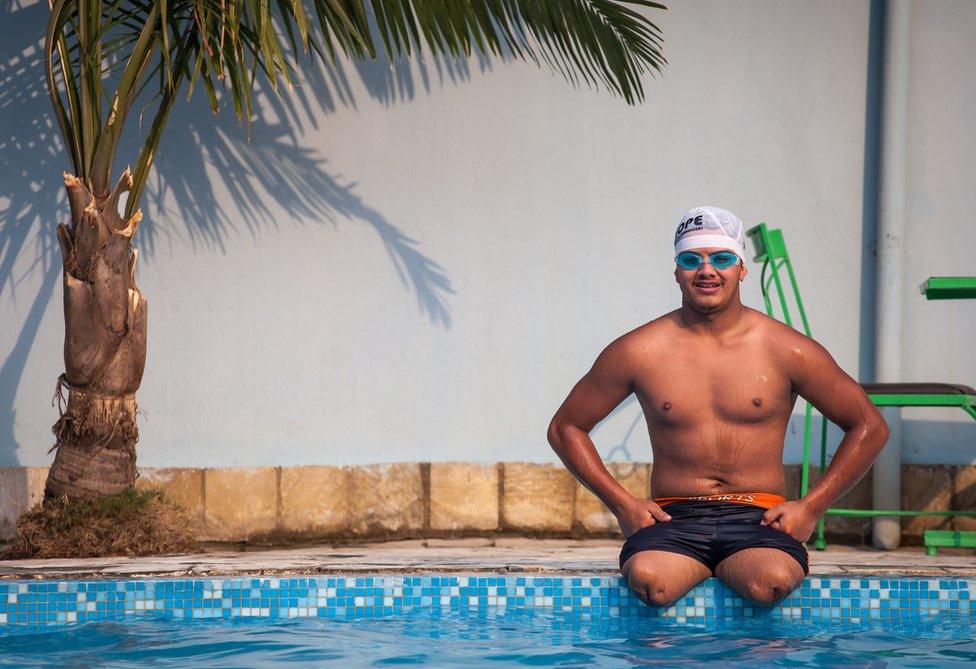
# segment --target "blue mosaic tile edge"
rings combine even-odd
[[[871,620],[900,620],[942,614],[976,617],[976,608],[971,605],[971,594],[976,593],[976,579],[900,578],[809,578],[787,598],[774,607],[753,606],[715,578],[709,578],[669,608],[649,608],[638,600],[620,577],[594,576],[432,575],[411,575],[300,577],[241,577],[237,578],[0,582],[0,625],[46,625],[105,620],[147,615],[176,620],[251,617],[274,619],[305,617],[352,619],[395,616],[419,609],[450,611],[545,609],[589,617],[655,617],[699,624],[740,618],[767,617],[773,620],[835,620],[854,623]]]

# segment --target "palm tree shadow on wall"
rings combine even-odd
[[[60,274],[61,265],[55,234],[56,223],[66,219],[67,205],[61,173],[67,163],[53,118],[45,105],[49,105],[44,83],[40,35],[48,8],[39,6],[22,9],[4,5],[0,10],[0,176],[0,297],[26,310],[14,343],[0,365],[0,461],[11,464],[16,463],[14,432],[16,418],[15,397],[36,335]],[[6,312],[0,320],[8,334],[13,325],[12,314]],[[13,39],[17,35],[27,35],[29,39]],[[40,273],[40,287],[34,277]]]
[[[351,70],[369,97],[388,106],[411,101],[417,94],[418,84],[426,95],[436,86],[456,85],[470,79],[470,63],[429,57],[412,62],[403,58],[393,68],[381,60],[324,66],[317,62],[307,62],[293,91],[279,96],[267,92],[265,83],[255,85],[255,110],[265,106],[278,123],[256,117],[245,132],[228,109],[215,118],[208,112],[202,93],[175,110],[164,137],[164,149],[160,152],[146,198],[153,210],[140,240],[150,257],[158,235],[169,221],[182,220],[192,244],[223,252],[225,235],[245,230],[255,239],[262,229],[279,226],[279,215],[271,210],[269,202],[285,211],[288,222],[304,224],[311,221],[337,228],[343,219],[368,224],[379,237],[405,288],[414,291],[420,312],[434,324],[449,329],[452,323],[446,296],[455,293],[441,265],[421,252],[417,242],[356,194],[356,184],[329,170],[319,147],[304,146],[303,135],[340,106],[357,108],[349,74]],[[230,202],[217,202],[210,174],[231,175],[220,180]],[[134,155],[137,149],[136,137],[128,138],[120,155]],[[482,73],[490,69],[490,61],[482,55],[473,60]],[[175,209],[166,210],[164,202],[175,202]]]
[[[165,138],[165,153],[161,152],[147,190],[148,215],[139,241],[151,262],[156,243],[171,222],[182,221],[192,246],[225,253],[225,240],[229,234],[246,233],[256,240],[263,230],[280,228],[282,211],[288,224],[306,225],[312,222],[337,228],[344,222],[367,224],[379,237],[405,288],[414,292],[420,312],[436,326],[450,328],[451,318],[446,296],[455,293],[441,265],[421,251],[417,242],[356,194],[356,184],[330,172],[318,149],[304,146],[287,121],[275,124],[252,121],[249,141],[243,139],[234,119],[227,114],[199,123],[200,114],[174,115]],[[228,196],[218,201],[210,174],[233,176],[220,181]]]
[[[299,76],[303,84],[281,97],[257,94],[282,122],[268,123],[253,118],[248,140],[229,109],[214,117],[204,108],[202,91],[174,111],[145,196],[147,217],[136,241],[149,263],[160,234],[180,219],[193,246],[224,252],[226,237],[246,231],[253,236],[282,224],[269,202],[293,224],[314,222],[335,228],[348,221],[370,226],[380,239],[406,290],[414,292],[420,313],[437,327],[452,327],[447,297],[455,292],[442,266],[420,250],[419,244],[356,193],[356,183],[330,172],[318,149],[302,146],[302,133],[340,106],[357,107],[350,76],[355,78],[369,97],[387,106],[408,102],[421,91],[429,94],[435,86],[456,85],[470,79],[470,62],[427,57],[390,66],[384,60],[327,67],[302,60]],[[16,464],[15,399],[30,351],[62,270],[54,227],[68,216],[62,172],[71,168],[57,131],[44,81],[43,31],[48,15],[47,5],[24,2],[0,5],[0,175],[0,298],[30,302],[14,344],[0,368],[0,464]],[[125,137],[116,171],[135,158],[137,136]],[[234,209],[215,197],[213,174],[233,176],[221,179]],[[483,72],[491,68],[489,59],[480,56],[471,61]],[[20,285],[30,277],[28,296]],[[510,53],[498,58],[510,61]]]

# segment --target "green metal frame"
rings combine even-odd
[[[976,532],[967,531],[928,530],[924,532],[924,541],[927,555],[933,556],[938,554],[938,548],[943,547],[972,548],[976,548]]]
[[[756,250],[754,261],[763,263],[761,278],[761,288],[767,315],[776,318],[769,290],[774,285],[782,315],[781,320],[791,327],[801,330],[794,324],[780,272],[784,268],[788,277],[803,333],[812,338],[806,313],[781,229],[771,229],[763,222],[747,231]],[[897,394],[880,393],[867,395],[876,406],[925,406],[960,407],[976,421],[976,396],[957,394]],[[886,516],[976,516],[976,512],[956,511],[922,511],[876,510],[832,508],[827,510],[828,515],[863,517]],[[805,401],[803,444],[803,457],[800,486],[800,497],[805,496],[809,488],[810,450],[813,405]],[[827,468],[827,432],[828,420],[824,415],[821,426],[820,475]],[[819,551],[826,548],[824,533],[825,522],[822,517],[817,526],[814,545]],[[972,284],[955,282],[938,286],[946,290],[968,290]],[[943,292],[939,296],[928,299],[942,299]]]
[[[876,406],[922,406],[959,407],[976,420],[976,399],[972,395],[954,394],[897,394],[873,393],[868,395]]]
[[[921,292],[929,300],[956,299],[969,299],[976,298],[976,277],[930,277],[920,287]]]

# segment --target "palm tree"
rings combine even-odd
[[[252,113],[251,96],[259,71],[277,92],[281,80],[290,87],[294,68],[287,51],[296,59],[300,48],[334,64],[338,58],[396,60],[425,48],[437,56],[468,57],[474,49],[490,56],[511,56],[546,65],[575,85],[603,86],[632,105],[644,98],[640,76],[663,67],[660,30],[632,6],[666,9],[648,0],[312,0],[297,0],[52,0],[45,45],[46,82],[73,170],[64,173],[71,223],[58,225],[57,236],[62,251],[65,325],[65,372],[58,378],[59,419],[54,426],[56,456],[46,484],[46,497],[97,497],[118,492],[135,483],[136,399],[146,360],[147,301],[135,282],[137,250],[131,245],[142,216],[139,205],[169,114],[185,85],[188,97],[201,82],[215,114],[219,110],[218,92],[229,94],[238,118],[247,122]],[[132,170],[125,168],[112,186],[113,167],[122,132],[142,91],[151,93],[152,121]],[[125,193],[124,210],[118,208]]]

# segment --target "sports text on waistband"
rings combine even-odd
[[[723,493],[698,496],[675,496],[654,498],[653,501],[662,507],[666,505],[678,502],[699,501],[706,501],[736,503],[751,505],[768,509],[787,501],[783,496],[769,493]]]

